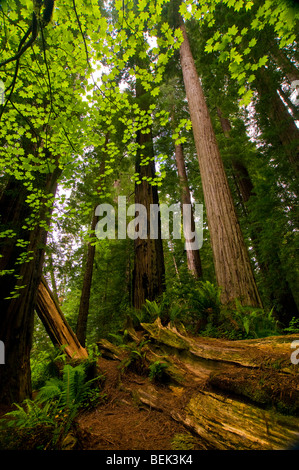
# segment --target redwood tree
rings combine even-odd
[[[135,187],[135,204],[141,204],[146,208],[147,218],[140,222],[143,226],[138,227],[139,232],[143,231],[147,233],[145,238],[137,237],[134,241],[133,299],[133,306],[139,310],[147,299],[152,301],[162,294],[164,289],[164,278],[165,272],[163,250],[163,246],[161,236],[161,226],[160,213],[158,213],[158,238],[150,238],[150,211],[151,205],[159,205],[159,200],[157,186],[150,183],[155,177],[155,168],[153,144],[151,131],[147,128],[138,130],[137,135],[138,148],[135,167],[135,172],[139,174],[139,180],[141,183],[136,182]],[[148,110],[148,96],[140,82],[136,82],[136,98],[139,103],[140,109]],[[148,162],[144,163],[147,156]]]
[[[234,207],[233,201],[209,113],[192,54],[183,20],[180,17],[180,26],[184,39],[180,48],[180,60],[193,130],[201,176],[208,223],[211,239],[217,283],[222,289],[222,302],[227,303],[238,298],[243,305],[261,306],[261,302],[254,277],[248,253]]]
[[[0,199],[1,231],[11,230],[15,235],[11,237],[2,238],[0,246],[0,269],[3,273],[1,283],[0,312],[0,337],[5,345],[5,364],[1,365],[0,382],[0,403],[9,403],[16,401],[20,401],[31,395],[30,353],[32,342],[34,313],[37,291],[41,280],[44,251],[47,235],[47,230],[44,223],[49,221],[51,210],[47,204],[49,196],[55,196],[57,181],[61,171],[57,166],[52,173],[46,174],[36,173],[35,187],[43,191],[44,201],[40,201],[38,212],[33,214],[34,210],[26,200],[29,192],[22,182],[11,177],[6,186]],[[34,224],[27,228],[23,223],[34,215]],[[27,245],[25,250],[17,244],[20,239]],[[25,254],[27,261],[20,263],[20,258]]]
[[[176,164],[180,181],[181,189],[182,213],[184,218],[184,205],[189,205],[191,208],[190,214],[191,218],[190,223],[190,229],[192,233],[195,233],[195,225],[194,214],[192,209],[191,198],[190,192],[188,184],[188,179],[186,171],[183,148],[182,144],[176,144],[175,147],[175,154]],[[199,249],[190,249],[190,242],[192,245],[192,239],[191,241],[187,239],[187,235],[185,235],[186,248],[187,264],[189,270],[195,278],[200,278],[202,275],[202,269]]]
[[[279,252],[278,247],[274,248],[278,240],[273,240],[271,248],[271,257],[261,253],[260,244],[260,240],[263,239],[263,224],[256,220],[249,228],[249,232],[259,267],[261,271],[267,294],[270,305],[274,307],[275,313],[281,324],[287,325],[293,316],[298,316],[298,308],[283,266],[279,257]],[[241,152],[238,159],[232,157],[232,169],[240,201],[245,212],[246,217],[250,216],[250,198],[255,196],[255,188]],[[224,135],[229,139],[232,129],[229,119],[225,117],[219,108],[217,112]]]

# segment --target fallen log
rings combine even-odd
[[[255,450],[286,449],[299,438],[299,392],[298,365],[291,363],[291,343],[295,340],[299,340],[299,335],[281,336],[252,340],[232,341],[202,337],[191,337],[170,326],[163,326],[158,318],[156,322],[142,325],[146,340],[146,356],[148,364],[159,361],[167,365],[164,371],[168,380],[162,384],[157,381],[145,381],[138,389],[138,398],[141,403],[165,413],[202,438],[205,449]],[[110,359],[120,359],[124,351],[106,342],[98,346],[105,349],[105,355],[110,349]],[[136,397],[136,389],[132,388],[131,392]]]
[[[46,280],[43,278],[39,285],[37,296],[37,300],[35,309],[45,328],[53,344],[58,347],[64,347],[64,351],[70,359],[86,359],[88,356],[86,349],[81,346],[75,334],[68,323],[47,284]]]

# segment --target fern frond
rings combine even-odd
[[[71,365],[66,365],[63,370],[63,386],[62,393],[63,401],[66,407],[70,408],[73,403],[80,401],[80,397],[85,379],[85,371],[83,365],[79,365],[75,367],[69,366]]]
[[[61,396],[62,390],[62,384],[60,379],[58,378],[52,378],[47,381],[46,382],[44,386],[40,389],[37,399],[41,404],[50,400],[57,399]]]

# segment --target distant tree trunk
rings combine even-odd
[[[32,210],[26,202],[28,192],[24,185],[18,180],[11,178],[2,194],[0,201],[1,230],[13,230],[17,235],[13,238],[2,239],[0,246],[1,257],[0,262],[0,270],[8,270],[8,273],[2,276],[1,285],[0,312],[0,339],[5,343],[5,365],[1,365],[0,380],[0,403],[19,402],[31,395],[30,352],[32,343],[34,311],[38,287],[41,279],[44,251],[47,235],[47,231],[39,222],[45,221],[49,223],[50,211],[45,204],[41,205],[38,216],[38,220],[33,230],[23,228],[25,219],[32,216]],[[40,189],[44,189],[45,196],[54,195],[56,191],[57,181],[61,172],[58,166],[53,173],[46,175],[38,174],[36,180]],[[18,258],[24,250],[16,245],[16,239],[22,239],[29,242],[26,250],[30,258],[29,262],[18,263]],[[10,296],[17,286],[18,296]]]
[[[238,189],[242,199],[242,203],[246,203],[249,199],[252,194],[253,189],[253,185],[247,169],[243,163],[240,159],[233,158],[231,162],[233,172],[237,182]],[[230,138],[231,126],[229,119],[223,116],[223,114],[220,108],[217,108],[217,112],[222,129],[223,133],[226,138]]]
[[[238,298],[243,305],[261,306],[261,302],[247,250],[236,214],[232,197],[216,140],[210,117],[194,62],[183,20],[181,19],[181,28],[184,40],[180,48],[181,65],[192,124],[195,143],[197,151],[201,176],[214,260],[217,283],[222,289],[222,300],[225,304]]]
[[[95,245],[89,241],[87,249],[87,255],[84,273],[83,283],[80,301],[79,312],[77,320],[76,333],[78,339],[81,345],[84,347],[86,342],[87,325],[89,310],[91,288],[92,282],[94,261],[95,255]],[[92,218],[90,236],[92,240],[95,235],[95,230],[98,218],[95,214],[95,209],[94,209]],[[103,157],[100,166],[100,175],[103,175],[105,170],[105,161]],[[106,146],[108,142],[108,136],[106,139]],[[100,186],[99,191],[100,193]]]
[[[285,55],[284,51],[275,43],[273,41],[270,45],[271,54],[274,60],[279,67],[280,67],[289,83],[290,84],[294,81],[299,79],[299,71],[298,69],[293,62],[289,60],[289,58]]]
[[[181,186],[181,190],[182,212],[184,215],[184,204],[188,205],[192,208],[191,213],[190,228],[192,233],[195,233],[195,226],[194,215],[192,207],[187,175],[185,165],[183,149],[182,144],[175,145],[175,152],[176,164],[180,181]],[[200,256],[199,249],[190,250],[190,242],[185,234],[186,249],[187,263],[189,270],[195,278],[200,278],[202,275],[202,269]]]
[[[140,148],[138,149],[135,167],[136,174],[138,173],[142,184],[135,184],[135,204],[141,204],[146,208],[147,216],[147,220],[142,220],[143,227],[138,226],[147,232],[146,238],[137,237],[134,241],[134,259],[133,282],[133,305],[136,309],[140,309],[146,300],[154,300],[163,293],[165,281],[164,280],[165,273],[163,249],[161,234],[161,227],[160,212],[158,215],[158,238],[150,238],[150,208],[152,204],[158,205],[159,201],[157,187],[149,183],[145,178],[155,178],[155,167],[152,137],[151,132],[144,133],[140,129],[137,134],[137,141]],[[142,108],[147,110],[146,98],[144,90],[138,81],[136,87],[136,97],[139,101]],[[142,165],[142,158],[149,157],[150,159],[148,163]]]
[[[171,252],[174,267],[176,275],[179,281],[180,281],[180,276],[176,260],[174,251],[173,242],[171,238],[169,241],[170,254]]]
[[[58,302],[58,295],[56,283],[55,278],[54,267],[53,262],[52,253],[49,253],[48,255],[49,269],[51,280],[52,289],[53,295],[56,301]]]
[[[285,102],[287,107],[291,112],[291,114],[293,118],[295,121],[299,119],[299,111],[298,106],[297,106],[292,102],[290,98],[287,94],[282,88],[281,85],[278,89],[279,94],[282,98],[284,102]]]
[[[56,347],[64,347],[64,351],[70,359],[86,359],[88,356],[87,351],[80,344],[76,336],[69,325],[62,312],[53,294],[49,288],[45,279],[43,277],[38,288],[36,307],[36,311],[44,326],[51,340]]]
[[[259,99],[262,106],[263,112],[267,113],[268,118],[275,131],[284,150],[284,152],[296,176],[299,174],[299,130],[295,123],[293,118],[278,94],[275,84],[273,83],[269,74],[263,67],[257,72],[256,87],[259,95]]]
[[[287,327],[293,316],[298,316],[298,309],[292,291],[288,282],[284,275],[280,260],[276,250],[272,250],[271,254],[271,258],[267,261],[261,257],[259,245],[259,239],[263,228],[255,226],[250,229],[250,235],[256,255],[258,263],[262,273],[271,304],[275,306],[275,311],[280,322]],[[239,192],[245,207],[250,198],[254,193],[254,187],[247,169],[242,161],[234,159],[232,162],[232,166]],[[230,137],[231,126],[229,120],[224,117],[220,109],[217,110],[224,135],[228,138]],[[277,289],[273,283],[273,277],[275,277],[278,287]],[[275,273],[271,278],[270,273]]]
[[[87,248],[87,254],[86,261],[84,269],[84,274],[83,283],[80,300],[79,311],[77,321],[76,330],[76,334],[79,341],[83,348],[85,346],[86,340],[87,324],[89,309],[91,287],[92,281],[94,260],[95,256],[95,245],[89,242]],[[93,212],[91,227],[91,237],[94,232],[96,225],[98,217]]]

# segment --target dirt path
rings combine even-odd
[[[165,413],[146,406],[139,401],[136,391],[142,386],[151,386],[149,378],[139,376],[129,371],[127,371],[120,377],[119,362],[100,358],[99,367],[106,377],[103,392],[107,394],[105,402],[94,410],[82,413],[78,419],[80,447],[84,450],[171,450],[179,446],[182,450],[185,447],[197,450],[206,448],[199,438],[192,435],[183,425],[178,423]],[[161,386],[161,393],[168,391]]]
[[[299,378],[297,369],[290,362],[290,343],[294,337],[274,337],[254,340],[232,341],[217,340],[212,338],[193,338],[183,335],[169,325],[165,327],[157,320],[154,324],[144,324],[146,345],[139,339],[130,349],[135,361],[133,369],[123,368],[120,374],[120,362],[127,363],[125,349],[103,340],[97,343],[102,354],[99,363],[100,369],[106,377],[104,391],[107,395],[106,401],[95,410],[80,416],[79,423],[81,445],[84,449],[121,450],[189,450],[193,449],[232,450],[273,450],[286,448],[299,437]],[[149,378],[149,365],[158,363],[166,364],[166,380],[152,382]]]

